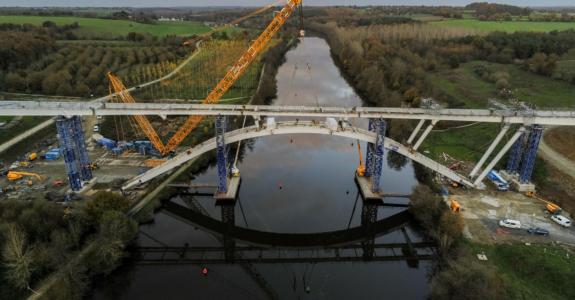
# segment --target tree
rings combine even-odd
[[[128,199],[119,194],[108,192],[101,191],[95,194],[86,204],[85,210],[87,214],[92,220],[92,221],[99,222],[104,213],[108,211],[127,212],[130,206],[130,203]]]
[[[75,95],[79,96],[84,97],[90,96],[90,89],[85,83],[81,82],[77,84],[76,87]]]
[[[42,82],[42,91],[47,94],[56,94],[58,88],[60,84],[60,80],[57,74],[55,73],[50,73]]]
[[[5,77],[4,81],[7,89],[9,90],[18,91],[25,91],[26,89],[26,81],[23,77],[16,73],[8,73]]]
[[[102,218],[100,223],[99,234],[104,236],[108,239],[119,241],[126,243],[134,238],[138,232],[138,228],[136,223],[131,219],[121,212],[112,210],[105,212]]]
[[[73,91],[71,86],[69,82],[65,81],[60,84],[56,92],[57,96],[58,95],[70,96],[73,95]]]
[[[9,224],[5,233],[6,244],[4,246],[2,254],[6,271],[6,279],[16,287],[22,289],[29,288],[29,283],[34,271],[31,249],[27,246],[27,237],[25,233],[14,224]]]

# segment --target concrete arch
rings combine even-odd
[[[295,134],[317,134],[339,136],[368,142],[375,143],[376,138],[375,134],[363,129],[352,127],[340,128],[333,130],[321,122],[305,121],[286,121],[277,123],[273,127],[264,127],[252,126],[225,133],[225,143],[229,144],[248,139],[274,135]],[[159,166],[153,168],[129,181],[122,189],[125,190],[133,188],[149,181],[180,166],[190,160],[200,156],[209,151],[216,149],[216,139],[213,138],[183,152]],[[385,148],[405,156],[441,174],[454,181],[459,182],[470,187],[474,187],[473,183],[446,167],[409,148],[389,138],[385,138]]]

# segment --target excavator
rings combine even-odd
[[[10,181],[16,181],[21,179],[25,177],[34,177],[39,181],[43,180],[42,179],[42,178],[39,174],[26,172],[20,172],[10,171],[7,175],[7,179]],[[28,185],[32,185],[34,183],[30,180],[28,180],[27,183]]]
[[[226,74],[202,102],[204,104],[216,104],[244,73],[251,64],[256,58],[269,44],[273,37],[281,28],[298,7],[302,4],[302,0],[287,0],[285,5],[282,10],[276,13],[273,19],[267,27],[242,55],[234,65],[230,67]],[[164,156],[173,152],[184,140],[199,123],[203,120],[204,116],[190,116],[166,144],[164,144],[145,116],[133,116],[136,122],[157,150]],[[108,76],[110,83],[110,95],[118,95],[120,99],[125,103],[131,103],[135,102],[133,98],[118,77],[110,72]]]

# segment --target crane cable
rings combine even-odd
[[[239,156],[239,154],[241,146],[241,141],[242,140],[238,141],[238,145],[237,147],[235,156],[233,164],[233,168],[236,168],[237,170],[237,163]],[[247,118],[247,116],[244,116],[243,123],[241,128],[243,129],[245,126]]]

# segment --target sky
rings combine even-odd
[[[114,0],[0,0],[0,6],[44,7],[46,6],[79,7],[116,7],[120,6],[125,7],[161,7],[184,6],[260,6],[274,2],[273,0],[120,0],[122,1]],[[439,5],[462,6],[466,5],[472,2],[491,2],[508,4],[522,6],[575,6],[575,1],[571,0],[475,0],[403,0],[405,1],[392,0],[304,0],[304,5]]]

